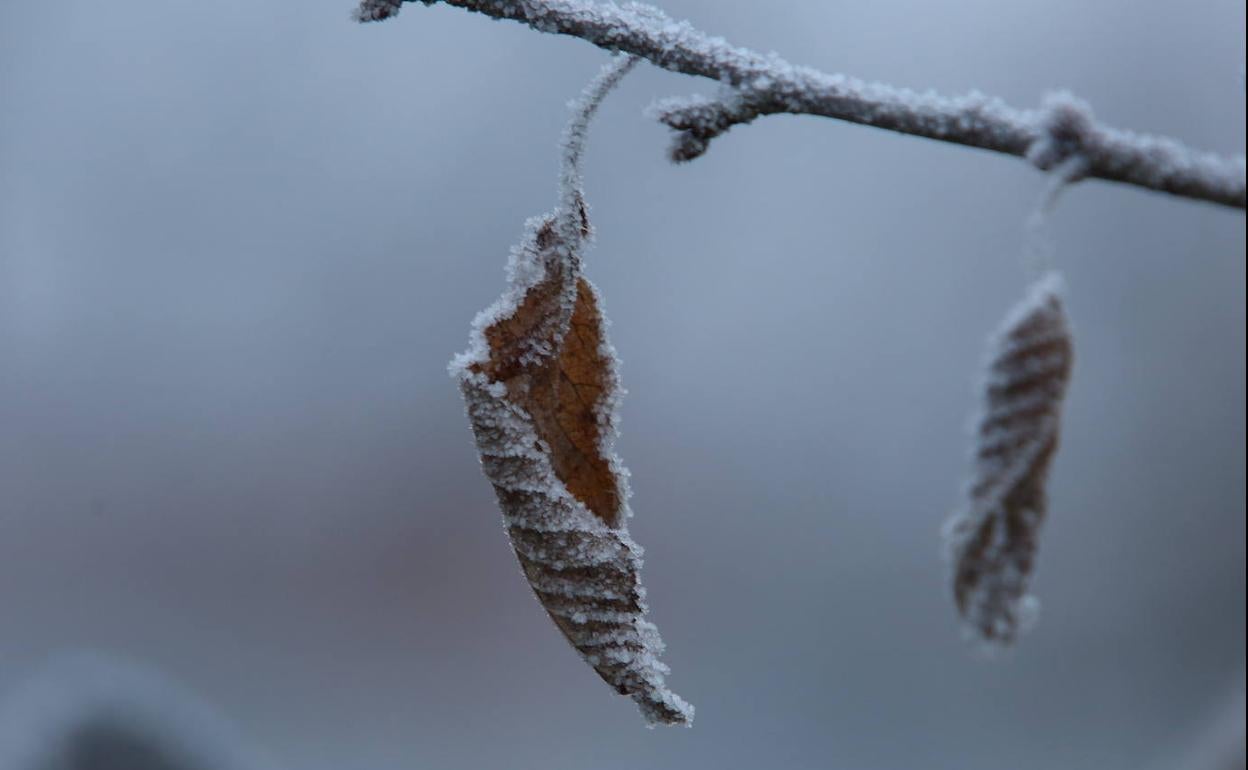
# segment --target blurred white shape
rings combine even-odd
[[[1245,724],[1246,714],[1244,681],[1241,674],[1230,697],[1226,698],[1198,738],[1186,759],[1180,766],[1183,770],[1246,770],[1246,741]]]
[[[245,745],[237,731],[204,702],[150,669],[94,654],[77,654],[56,660],[6,696],[0,707],[0,767],[4,770],[272,770],[273,765]]]

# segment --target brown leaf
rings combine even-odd
[[[553,214],[531,223],[525,241],[512,253],[509,287],[500,300],[477,317],[471,349],[451,363],[460,382],[485,474],[494,486],[517,557],[536,595],[563,634],[610,686],[636,700],[649,723],[690,724],[694,709],[665,687],[666,666],[658,660],[664,647],[654,626],[645,619],[647,609],[639,577],[641,550],[628,535],[627,474],[612,449],[616,433],[617,361],[606,336],[597,290],[581,275],[581,256],[590,231],[575,171],[585,122],[607,87],[602,80],[623,74],[619,62],[590,91],[575,118],[564,157],[571,170],[565,168],[563,205]]]
[[[1059,277],[1051,273],[1033,285],[1025,299],[1013,310],[991,345],[984,409],[977,426],[975,465],[965,508],[952,518],[947,529],[954,570],[954,593],[957,606],[970,631],[985,641],[1007,645],[1014,642],[1037,604],[1026,592],[1033,569],[1039,533],[1047,511],[1046,483],[1051,460],[1058,444],[1062,401],[1068,384],[1073,355],[1072,340],[1060,296],[1062,285]]]

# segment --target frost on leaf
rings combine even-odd
[[[1053,273],[1034,283],[1025,299],[1012,311],[990,346],[983,410],[977,421],[973,471],[963,509],[950,520],[947,532],[953,570],[953,588],[957,607],[970,632],[985,641],[1005,645],[1013,643],[1035,610],[1035,600],[1027,595],[1028,582],[1033,571],[1037,541],[1047,510],[1046,480],[1059,437],[1061,407],[1072,365],[1072,340],[1061,300],[1062,280]]]
[[[636,701],[649,724],[690,724],[694,709],[665,687],[667,668],[658,658],[664,647],[654,625],[646,620],[645,592],[640,583],[641,550],[628,535],[627,473],[613,451],[620,389],[614,351],[607,340],[598,292],[582,275],[581,259],[590,231],[579,180],[579,161],[588,121],[606,93],[634,62],[619,56],[591,85],[575,109],[564,138],[559,207],[551,214],[529,222],[523,243],[513,251],[509,265],[509,286],[497,302],[479,314],[473,326],[470,349],[453,360],[449,369],[460,383],[485,474],[493,485],[519,562],[539,601],[568,640],[609,685]]]

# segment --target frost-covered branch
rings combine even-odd
[[[763,55],[701,32],[685,21],[675,21],[658,9],[646,4],[588,0],[405,0],[430,5],[440,2],[500,19],[516,20],[543,32],[578,37],[604,49],[634,54],[668,70],[714,79],[725,86],[719,96],[663,101],[652,110],[657,118],[677,131],[671,157],[682,162],[700,156],[712,139],[733,127],[764,115],[784,113],[818,115],[1026,158],[1041,170],[1049,170],[1074,155],[1086,159],[1086,175],[1245,209],[1245,159],[1194,150],[1170,138],[1143,135],[1110,127],[1096,121],[1087,105],[1064,93],[1051,96],[1040,110],[1021,110],[979,93],[950,97],[874,83],[793,65],[774,55]],[[398,13],[402,0],[362,0],[356,16],[362,21],[381,20]]]

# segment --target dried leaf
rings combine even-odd
[[[529,222],[526,237],[510,258],[508,290],[474,321],[471,348],[451,363],[452,374],[459,379],[485,474],[494,486],[517,557],[539,601],[565,636],[608,684],[637,702],[649,724],[690,724],[694,710],[665,686],[667,667],[658,660],[664,647],[654,626],[646,620],[645,592],[640,584],[641,550],[628,535],[627,473],[613,451],[620,392],[615,354],[607,339],[597,290],[581,275],[581,257],[590,232],[580,188],[579,160],[587,122],[606,92],[633,63],[620,57],[588,88],[565,134],[560,206],[553,214]]]
[[[954,570],[954,594],[958,609],[971,632],[987,642],[1013,644],[1038,605],[1026,592],[1033,569],[1038,537],[1047,509],[1046,483],[1051,459],[1058,445],[1061,408],[1072,365],[1072,340],[1061,301],[1062,281],[1051,273],[1034,284],[991,343],[984,409],[978,420],[973,474],[965,507],[949,521],[947,534]]]

